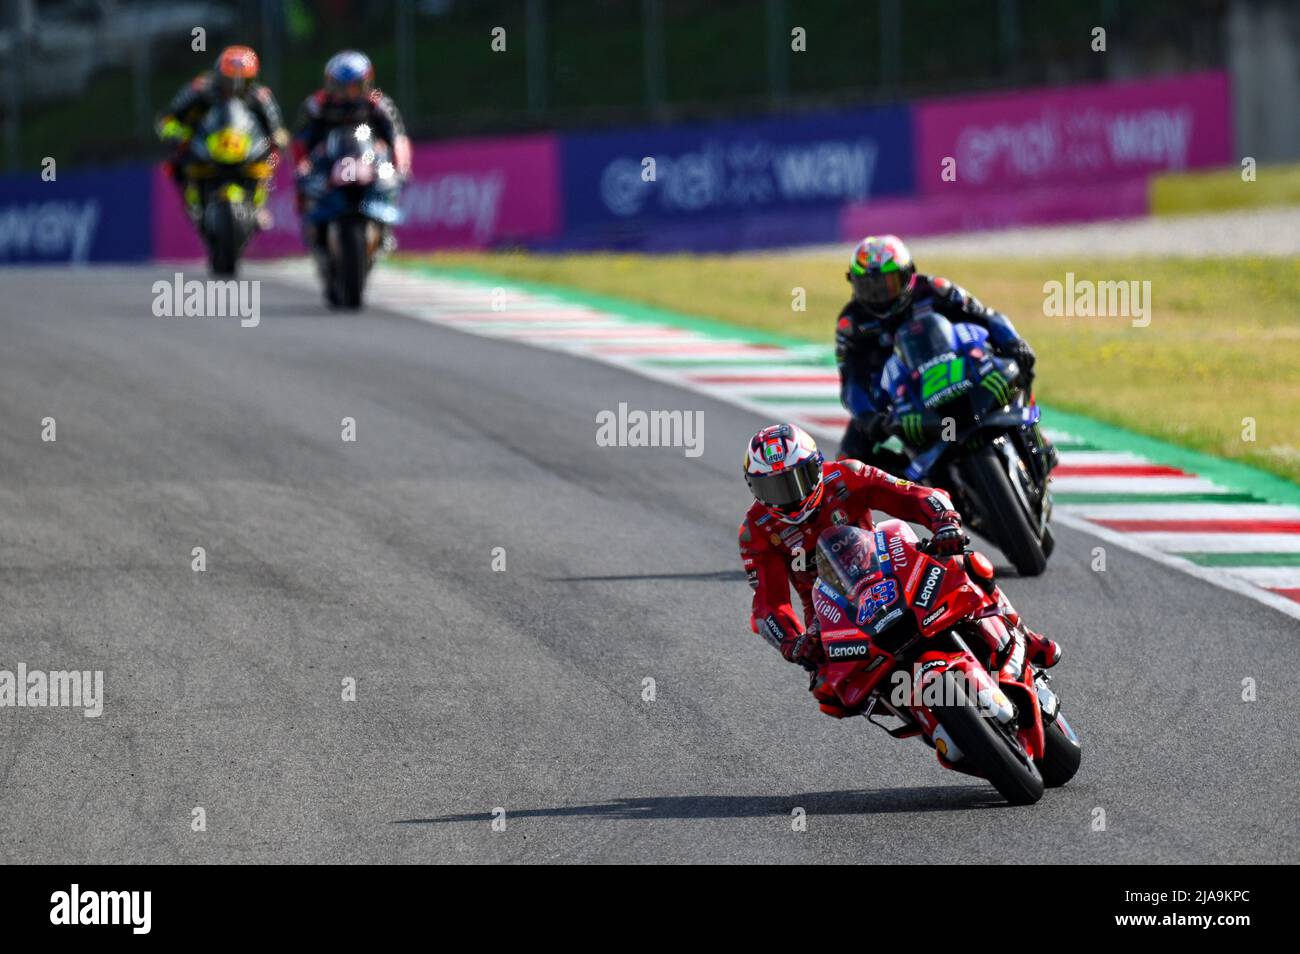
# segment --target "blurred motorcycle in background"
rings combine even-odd
[[[361,308],[367,276],[379,254],[397,247],[391,229],[403,220],[397,203],[401,186],[387,143],[374,137],[367,124],[333,130],[311,157],[311,170],[302,180],[301,189],[307,201],[304,211],[304,228],[316,232],[312,244],[327,301],[333,306],[351,309]]]
[[[278,158],[274,144],[250,109],[238,99],[229,99],[215,105],[203,118],[189,142],[189,152],[181,171],[184,180],[187,206],[206,247],[210,269],[214,275],[235,275],[239,260],[250,238],[259,228],[256,195],[273,174]]]

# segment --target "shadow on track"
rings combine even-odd
[[[507,810],[510,818],[600,818],[618,820],[642,820],[721,819],[788,816],[793,808],[802,807],[811,815],[862,815],[925,812],[940,812],[1009,807],[988,785],[964,785],[913,788],[806,793],[801,795],[773,796],[714,795],[616,799],[602,803],[544,808]],[[390,824],[411,824],[487,823],[494,819],[490,811],[421,818],[394,820]]]

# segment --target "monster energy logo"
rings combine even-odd
[[[988,375],[980,382],[980,386],[988,390],[998,403],[1004,405],[1010,402],[1011,390],[1009,382],[1001,372],[995,370]]]
[[[917,412],[901,415],[900,422],[904,436],[909,444],[920,444],[923,440],[923,416]]]

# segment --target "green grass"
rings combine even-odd
[[[944,257],[922,263],[933,274],[945,275],[1009,315],[1040,354],[1038,393],[1044,402],[1199,451],[1249,464],[1293,481],[1300,480],[1300,261],[1268,258],[1001,261]],[[554,256],[503,253],[440,255],[426,260],[442,266],[472,268],[511,278],[576,288],[808,341],[830,343],[835,316],[848,295],[842,258],[787,255],[697,256],[578,255]],[[1140,329],[1124,318],[1056,318],[1043,315],[1044,282],[1065,280],[1066,271],[1093,281],[1151,281],[1151,324]],[[806,291],[806,311],[792,310],[795,288]],[[1255,421],[1255,441],[1242,439],[1245,418]]]
[[[1213,212],[1234,209],[1300,205],[1300,164],[1257,167],[1254,181],[1243,181],[1241,168],[1200,172],[1173,173],[1154,177],[1151,183],[1152,212],[1159,215]]]

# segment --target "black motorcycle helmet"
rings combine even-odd
[[[892,318],[905,310],[910,303],[916,279],[916,269],[909,250],[900,239],[892,235],[866,237],[855,249],[846,277],[852,286],[854,300],[878,319]]]

